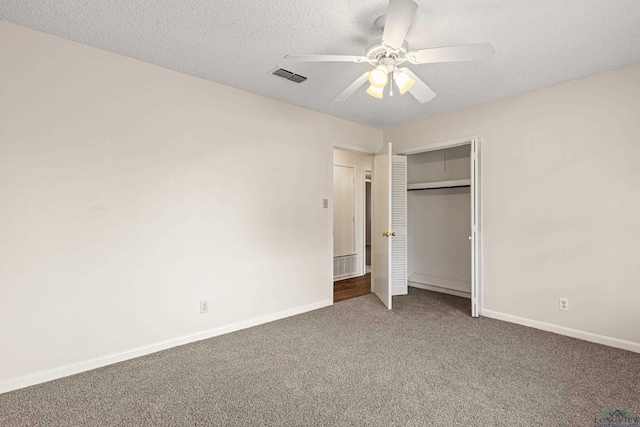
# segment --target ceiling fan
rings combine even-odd
[[[312,55],[284,56],[285,61],[298,62],[340,62],[369,63],[375,67],[362,75],[337,96],[333,101],[341,101],[347,98],[368,81],[371,85],[367,90],[368,95],[378,98],[383,98],[385,88],[390,80],[394,81],[401,95],[408,92],[416,98],[421,104],[433,99],[436,94],[408,68],[399,66],[407,61],[415,65],[444,62],[484,60],[490,58],[494,52],[494,47],[490,42],[446,47],[431,48],[409,51],[405,39],[413,20],[418,5],[412,0],[390,0],[386,17],[383,27],[382,42],[367,49],[365,56],[337,55]],[[393,82],[389,86],[389,94],[393,96]]]

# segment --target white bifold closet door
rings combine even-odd
[[[392,155],[392,143],[387,143],[374,157],[374,164],[372,182],[372,286],[374,292],[388,309],[392,309],[392,294],[407,294],[407,267],[406,202],[406,157]]]
[[[391,285],[392,295],[406,295],[408,291],[407,264],[407,156],[392,155],[392,162],[391,222],[392,237],[391,238]]]

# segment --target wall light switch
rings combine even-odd
[[[207,301],[200,301],[200,314],[205,314],[209,312],[209,302]]]
[[[328,207],[328,199],[323,199],[323,208],[327,209]]]

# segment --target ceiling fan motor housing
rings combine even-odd
[[[405,41],[400,49],[395,49],[391,48],[380,43],[374,45],[368,48],[365,55],[371,64],[376,65],[383,65],[387,66],[389,72],[393,69],[394,64],[399,64],[407,60],[408,43]]]

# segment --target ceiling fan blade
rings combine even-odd
[[[334,101],[341,101],[346,99],[358,89],[366,82],[368,81],[368,70],[356,80],[334,99]]]
[[[291,62],[351,62],[358,63],[367,62],[367,58],[362,56],[340,55],[292,55],[294,56],[288,55],[284,57],[284,60]]]
[[[404,72],[411,78],[417,82],[408,91],[413,96],[421,103],[425,103],[430,101],[437,95],[431,89],[408,68],[401,68],[398,70]]]
[[[447,62],[485,60],[491,58],[496,50],[490,42],[483,43],[426,49],[416,51],[408,53],[410,62],[417,64]]]
[[[397,49],[401,48],[413,20],[418,5],[412,0],[390,0],[383,31],[382,42],[385,45],[393,49]]]

